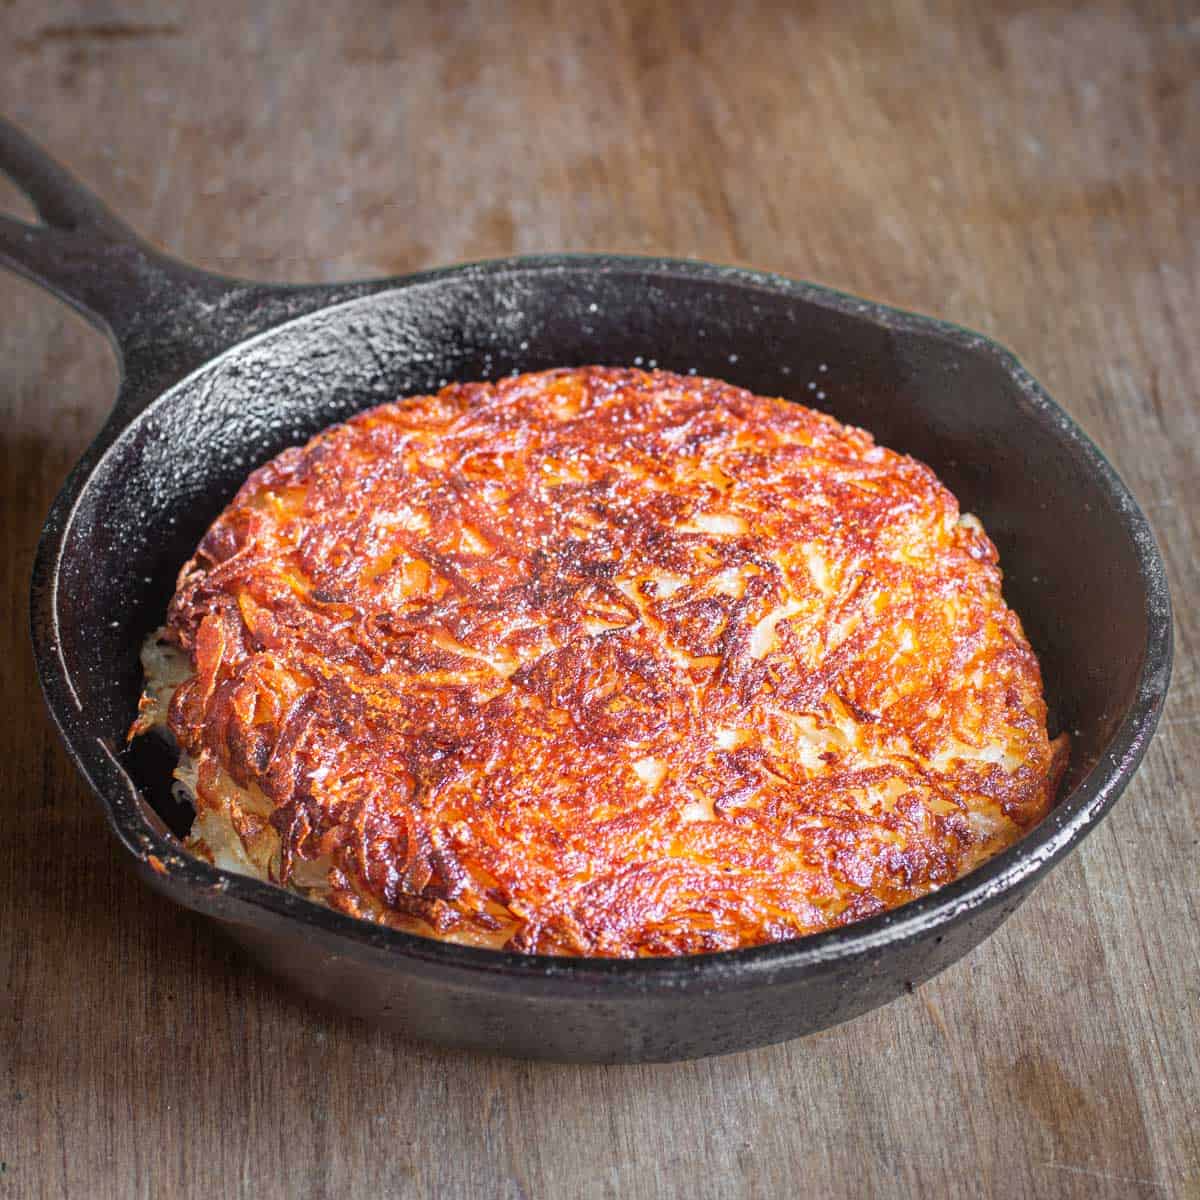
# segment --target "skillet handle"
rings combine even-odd
[[[167,257],[146,243],[14,124],[0,117],[0,169],[32,202],[43,223],[35,225],[0,213],[0,263],[21,273],[66,301],[112,338],[124,362],[136,341],[153,326],[164,329],[166,316],[177,319],[188,311],[208,307],[222,295],[251,285],[203,272]]]

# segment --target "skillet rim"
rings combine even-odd
[[[261,331],[235,340],[165,387],[123,378],[113,411],[64,482],[49,511],[37,548],[31,586],[31,631],[39,680],[48,707],[72,760],[102,804],[110,827],[147,880],[176,900],[207,915],[245,918],[255,913],[311,928],[390,955],[397,965],[418,962],[487,978],[627,987],[638,993],[684,985],[743,986],[860,958],[933,935],[967,916],[1021,894],[1079,843],[1098,824],[1130,782],[1153,737],[1168,691],[1173,657],[1173,623],[1166,569],[1148,519],[1107,458],[1078,423],[1052,399],[1010,350],[992,339],[959,325],[779,274],[697,260],[633,255],[561,254],[512,257],[464,263],[398,277],[343,284],[273,286],[230,280],[230,287],[277,296],[294,310]],[[430,285],[451,277],[488,279],[508,273],[535,274],[618,273],[731,285],[787,296],[874,324],[900,336],[938,336],[963,354],[985,354],[1015,385],[1061,447],[1077,453],[1113,505],[1113,529],[1132,542],[1146,609],[1147,629],[1134,697],[1094,767],[1026,836],[975,870],[936,891],[873,918],[783,942],[707,954],[631,959],[529,955],[457,944],[403,932],[342,914],[275,885],[223,870],[187,854],[177,840],[155,828],[143,811],[144,802],[113,748],[82,727],[69,672],[59,650],[57,592],[66,538],[89,482],[128,429],[175,391],[223,360],[306,320],[392,292]]]

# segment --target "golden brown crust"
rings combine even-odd
[[[343,910],[444,936],[502,941],[518,950],[591,955],[678,954],[751,945],[794,936],[878,913],[952,880],[1045,815],[1066,745],[1047,742],[1039,668],[1015,615],[1002,604],[995,548],[927,468],[814,411],[708,379],[589,367],[460,386],[373,409],[278,457],[251,476],[182,571],[167,626],[196,669],[171,700],[169,726],[199,767],[197,804],[211,803],[222,776],[267,798],[269,816],[239,815],[278,836],[275,877],[286,883],[300,864],[328,863],[326,899]]]

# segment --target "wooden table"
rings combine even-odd
[[[1009,343],[1111,456],[1154,520],[1171,572],[1178,619],[1174,693],[1142,771],[1117,810],[1001,932],[953,969],[890,1007],[805,1041],[716,1060],[660,1067],[584,1068],[489,1060],[419,1046],[317,1013],[241,962],[203,922],[148,893],[120,868],[100,815],[66,758],[39,701],[25,627],[27,581],[38,528],[56,487],[103,419],[117,376],[104,342],[57,302],[12,277],[0,277],[0,595],[4,596],[0,803],[0,1196],[777,1196],[1200,1196],[1200,999],[1196,773],[1200,770],[1200,336],[1200,9],[1185,3],[948,7],[925,0],[885,6],[687,3],[385,3],[2,0],[0,7],[0,106],[52,147],[152,240],[210,269],[295,281],[397,273],[468,258],[561,249],[660,252],[761,266],[954,318]]]

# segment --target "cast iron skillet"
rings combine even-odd
[[[990,934],[1104,815],[1128,783],[1150,740],[1167,691],[1172,651],[1170,602],[1162,563],[1145,517],[1100,451],[1005,350],[970,331],[776,276],[694,262],[618,257],[537,257],[472,264],[396,279],[313,287],[266,286],[215,276],[172,261],[142,242],[17,130],[0,124],[0,167],[30,196],[45,226],[0,217],[0,260],[54,291],[110,335],[123,368],[114,413],[64,484],[44,525],[32,581],[32,633],[41,686],[70,754],[101,801],[113,831],[144,880],[179,903],[213,918],[256,959],[314,998],[420,1038],[519,1056],[598,1061],[670,1060],[732,1051],[819,1030],[880,1005],[945,968]],[[960,881],[891,913],[846,928],[768,947],[688,958],[614,961],[524,956],[438,943],[351,919],[255,880],[217,870],[180,849],[188,818],[168,797],[169,755],[124,746],[140,686],[139,643],[162,620],[177,570],[251,468],[332,422],[384,399],[430,390],[446,379],[473,379],[561,365],[640,363],[722,377],[758,392],[811,401],[929,463],[990,531],[1006,569],[1006,592],[1042,661],[1054,725],[1073,732],[1073,755],[1058,807],[1021,842]]]

